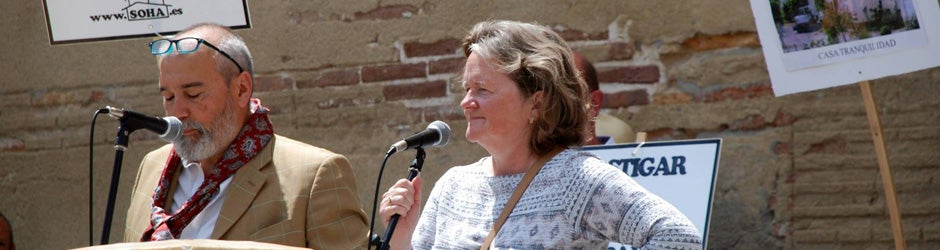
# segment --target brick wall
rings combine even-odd
[[[257,71],[255,95],[272,109],[271,118],[278,133],[349,156],[358,179],[360,199],[369,214],[380,161],[389,144],[424,128],[431,121],[444,120],[455,132],[447,148],[429,149],[424,171],[425,193],[448,167],[472,162],[487,154],[479,146],[468,143],[463,136],[466,126],[457,104],[463,95],[454,78],[465,63],[458,42],[476,21],[491,19],[535,20],[556,30],[596,66],[606,99],[603,112],[619,117],[654,140],[724,138],[708,238],[710,248],[858,249],[894,246],[882,188],[859,89],[853,85],[774,98],[747,1],[733,1],[664,2],[652,1],[529,2],[522,4],[493,1],[312,2],[308,1],[250,2],[253,29],[239,31],[253,51]],[[154,59],[144,51],[147,38],[49,47],[41,2],[7,2],[0,4],[0,20],[2,33],[14,35],[1,40],[0,79],[0,130],[0,210],[13,220],[17,243],[24,249],[58,249],[88,245],[88,146],[92,112],[107,105],[162,115]],[[940,169],[940,99],[940,69],[931,69],[873,81],[901,208],[908,247],[929,249],[940,247],[940,197]],[[99,240],[113,161],[116,121],[99,117],[94,138],[94,243]],[[112,242],[122,238],[128,193],[140,160],[146,152],[164,144],[147,132],[136,132],[123,161],[119,198],[111,231]],[[378,189],[382,191],[406,174],[413,152],[402,152],[391,159]]]

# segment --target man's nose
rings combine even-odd
[[[189,105],[184,102],[186,101],[176,101],[171,104],[167,104],[165,107],[165,112],[167,116],[172,116],[176,117],[181,120],[188,118],[189,112]]]

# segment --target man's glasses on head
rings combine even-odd
[[[160,39],[149,43],[151,55],[161,55],[171,53],[174,46],[179,54],[186,54],[196,52],[202,43],[220,53],[234,63],[241,73],[244,71],[240,64],[232,57],[227,53],[201,38],[188,37],[175,40],[167,39]]]

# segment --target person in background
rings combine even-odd
[[[617,118],[609,115],[599,113],[604,100],[604,94],[599,88],[599,83],[597,79],[597,74],[593,64],[576,51],[573,51],[574,62],[588,87],[591,103],[589,126],[589,130],[590,134],[585,145],[606,145],[618,143],[629,143],[634,142],[635,138],[634,130],[629,125]]]
[[[460,81],[466,92],[460,104],[467,121],[466,138],[484,148],[491,155],[468,165],[451,168],[435,183],[423,211],[420,176],[412,181],[401,179],[384,194],[379,211],[386,225],[393,215],[401,216],[390,243],[392,249],[457,249],[480,248],[533,249],[605,249],[611,240],[649,249],[702,249],[701,235],[688,218],[670,204],[642,187],[617,168],[578,148],[586,142],[590,108],[586,87],[575,67],[570,49],[558,34],[543,26],[512,21],[485,21],[475,25],[464,40],[462,47],[467,59]],[[490,236],[500,214],[508,206],[508,214],[501,228]],[[513,207],[509,200],[517,186],[524,191]],[[531,184],[519,184],[531,178]]]
[[[358,196],[355,178],[349,163],[344,156],[275,134],[267,115],[268,109],[257,99],[251,98],[253,90],[253,61],[243,40],[226,27],[215,24],[198,24],[180,32],[171,39],[159,39],[150,43],[150,54],[158,55],[159,87],[166,115],[178,117],[183,123],[182,138],[147,154],[141,164],[136,177],[126,221],[125,241],[149,241],[175,239],[210,239],[252,241],[322,249],[345,249],[365,247],[368,228]]]
[[[15,250],[16,248],[13,235],[13,227],[11,223],[7,217],[0,211],[0,250]]]

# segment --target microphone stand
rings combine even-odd
[[[409,174],[407,178],[410,181],[414,179],[418,175],[422,168],[426,155],[425,151],[422,147],[418,147],[416,156],[409,168]],[[394,230],[401,215],[396,214],[391,217],[383,240],[381,240],[379,245],[379,249],[386,250],[390,248],[389,242],[394,232]]]
[[[116,151],[109,193],[101,239],[101,245],[108,244],[113,213],[116,195],[120,178],[120,174],[124,151],[126,151],[128,144],[130,131],[126,128],[125,119],[121,119],[114,147]]]

